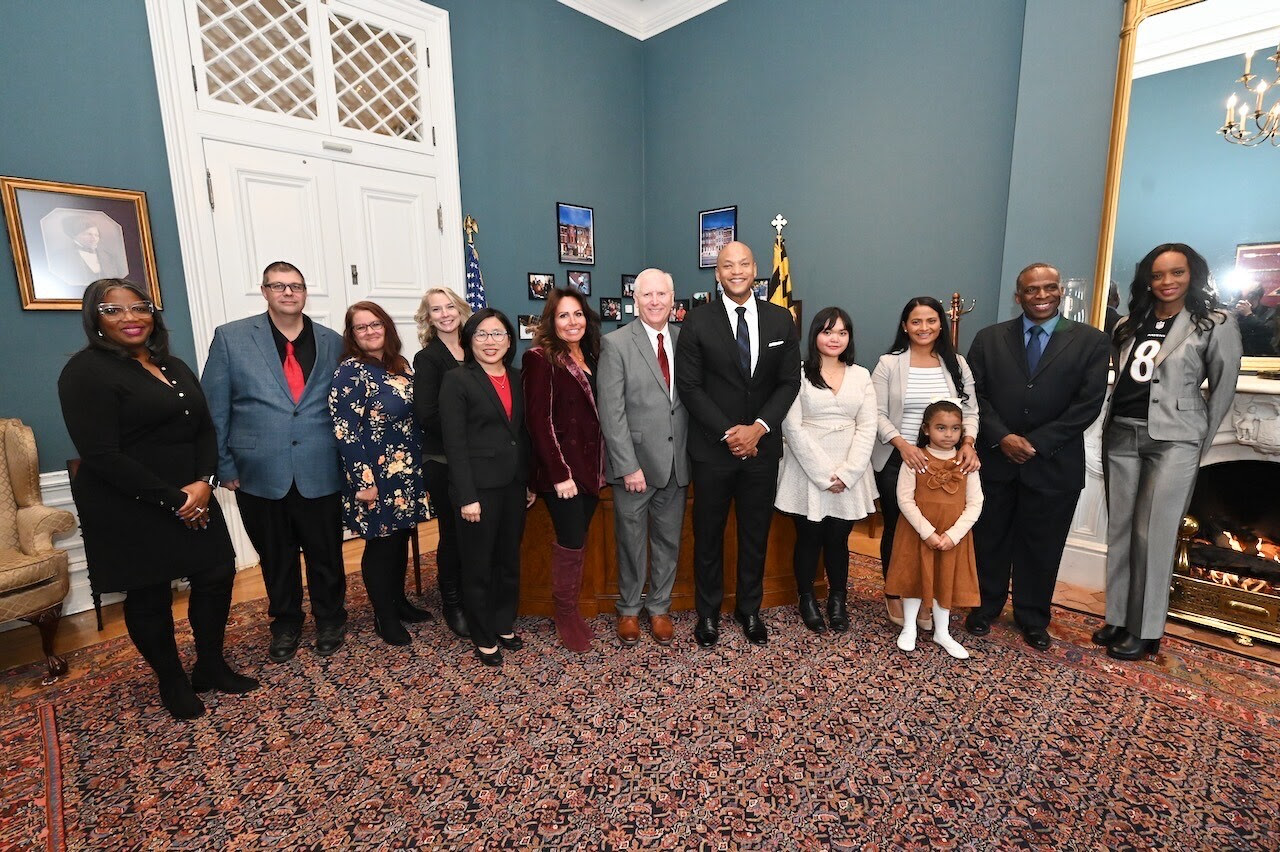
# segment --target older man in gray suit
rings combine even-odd
[[[667,323],[675,300],[672,276],[659,269],[645,269],[635,280],[635,308],[640,319],[603,337],[598,370],[598,410],[607,453],[606,477],[613,487],[619,590],[617,635],[625,645],[634,645],[640,637],[639,618],[647,566],[650,591],[643,601],[654,640],[665,646],[672,641],[673,627],[669,611],[678,558],[690,472],[686,446],[688,415],[674,383],[674,345],[678,331]]]
[[[266,313],[222,325],[215,332],[202,380],[218,440],[218,477],[225,488],[234,492],[247,534],[258,552],[272,620],[269,656],[273,662],[284,663],[296,654],[304,619],[300,551],[305,557],[312,612],[317,624],[316,652],[323,657],[333,654],[344,644],[346,583],[342,556],[341,479],[336,439],[327,399],[342,346],[342,339],[334,330],[315,324],[303,312],[308,294],[302,273],[291,263],[276,261],[264,270],[261,291],[267,303]]]

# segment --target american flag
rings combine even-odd
[[[465,298],[473,313],[487,306],[487,301],[484,284],[480,268],[477,252],[473,243],[467,243],[465,247],[466,255],[466,291]]]

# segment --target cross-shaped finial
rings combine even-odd
[[[770,223],[775,229],[780,236],[782,230],[788,223],[788,222],[779,212]]]
[[[478,225],[476,220],[472,216],[468,215],[464,219],[464,230],[467,235],[467,240],[469,244],[473,244],[474,240],[473,241],[474,234],[478,232]]]

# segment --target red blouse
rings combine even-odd
[[[509,421],[512,415],[513,403],[509,378],[509,374],[505,373],[500,377],[485,372],[493,386],[503,406]]]

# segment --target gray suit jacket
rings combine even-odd
[[[878,406],[878,439],[873,446],[871,464],[876,471],[882,470],[893,451],[892,440],[900,435],[899,427],[902,423],[903,400],[906,394],[910,368],[910,350],[882,355],[871,375]],[[962,405],[962,418],[965,435],[976,438],[979,427],[979,411],[973,376],[966,359],[957,353],[964,393],[968,396]],[[953,397],[960,398],[960,393],[949,370],[943,365],[943,375]],[[914,445],[916,438],[912,436],[903,436]]]
[[[342,346],[342,338],[330,329],[313,322],[317,356],[299,403],[294,403],[272,335],[267,313],[221,325],[216,329],[201,381],[218,437],[218,478],[224,482],[238,479],[244,492],[267,499],[282,499],[295,482],[302,497],[313,498],[338,492],[343,484],[333,423],[328,407],[328,396]]]
[[[673,382],[673,397],[669,397],[655,354],[641,320],[637,319],[603,337],[597,376],[597,398],[600,423],[606,446],[606,480],[619,485],[625,475],[642,469],[649,487],[661,488],[669,485],[674,470],[675,483],[683,487],[689,483],[690,471],[687,450],[688,413]],[[663,343],[674,372],[675,366],[675,343],[680,331],[670,323],[667,327],[670,338]]]
[[[1231,405],[1234,397],[1242,352],[1242,341],[1236,319],[1228,313],[1208,331],[1196,327],[1187,310],[1183,310],[1177,316],[1155,358],[1147,420],[1149,437],[1158,440],[1202,442],[1202,456],[1210,448],[1213,437]],[[1119,369],[1123,369],[1134,346],[1134,338],[1129,338],[1116,361]],[[1209,387],[1207,399],[1199,387],[1207,378]],[[1111,399],[1109,395],[1106,418],[1109,423]]]

